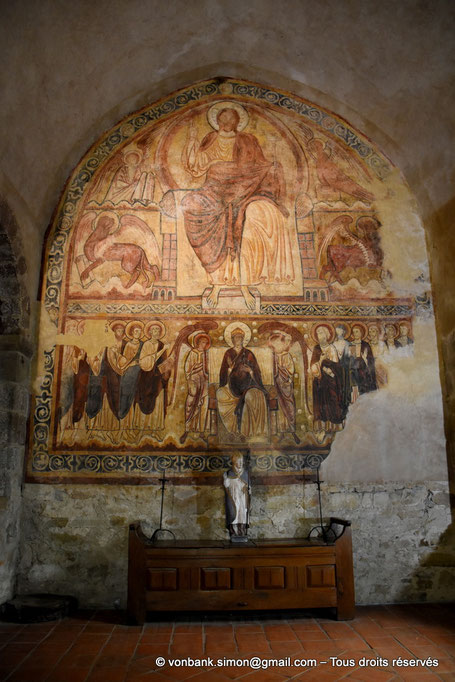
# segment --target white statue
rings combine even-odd
[[[244,466],[244,456],[240,453],[236,453],[231,458],[232,466],[223,476],[223,483],[225,490],[226,526],[228,529],[232,541],[247,541],[247,531],[249,524],[249,518],[250,496],[251,491],[249,479],[249,472]]]

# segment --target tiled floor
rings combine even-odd
[[[121,614],[114,612],[81,612],[73,618],[35,625],[14,625],[0,622],[0,679],[10,682],[138,682],[192,679],[196,682],[218,682],[236,680],[271,682],[290,679],[307,682],[344,679],[369,681],[408,680],[423,682],[430,680],[455,680],[455,613],[453,607],[440,605],[358,607],[355,621],[338,622],[322,616],[327,613],[286,613],[247,620],[239,616],[228,615],[218,620],[205,616],[155,622],[139,627],[124,626]],[[201,665],[171,665],[172,660],[197,659]],[[248,664],[256,661],[268,669],[255,669]]]

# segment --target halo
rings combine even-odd
[[[205,332],[200,330],[195,332],[194,332],[189,336],[188,340],[190,344],[193,348],[196,348],[196,342],[198,338],[203,337],[209,340],[209,348],[211,345],[211,339],[209,335]]]
[[[130,339],[134,338],[133,337],[132,332],[133,327],[139,326],[143,334],[144,330],[144,324],[140,321],[134,320],[129,322],[126,326],[125,331],[126,336]]]
[[[337,329],[335,328],[340,327],[345,330],[345,334],[344,337],[346,340],[349,336],[351,332],[350,325],[345,322],[337,322],[333,325],[335,330]],[[335,332],[335,336],[336,334],[336,330]]]
[[[114,319],[116,320],[112,320],[108,323],[108,327],[113,331],[115,327],[120,326],[122,326],[125,330],[126,326],[126,322],[124,320]]]
[[[368,323],[367,328],[369,333],[370,328],[374,327],[377,328],[378,332],[378,336],[380,336],[383,331],[381,324],[377,322],[370,322],[372,323]]]
[[[368,331],[366,325],[361,322],[356,322],[351,325],[351,336],[353,339],[353,328],[358,327],[362,330],[362,334],[361,339],[365,339],[366,336]]]
[[[251,338],[251,329],[245,324],[241,322],[231,322],[226,328],[224,334],[224,338],[227,344],[232,347],[233,345],[231,334],[234,329],[239,328],[243,330],[245,334],[244,346],[247,346]]]
[[[150,338],[150,328],[154,326],[160,327],[161,331],[159,338],[160,339],[164,337],[166,333],[166,328],[164,324],[160,321],[158,320],[152,320],[145,325],[144,330],[144,335],[148,338]]]
[[[239,114],[239,123],[237,127],[237,131],[240,132],[247,126],[249,119],[247,111],[240,104],[230,101],[219,101],[210,107],[207,113],[207,119],[211,127],[216,130],[219,131],[219,126],[217,122],[217,117],[220,111],[224,109],[233,109]]]
[[[137,156],[139,156],[139,164],[142,160],[143,156],[143,154],[139,149],[135,148],[128,148],[124,150],[123,149],[122,156],[123,154],[123,158],[125,161],[127,157],[133,154]]]
[[[271,330],[268,339],[269,341],[273,335],[279,335],[283,337],[287,342],[291,342],[292,340],[292,336],[288,333],[282,330],[278,329],[273,329],[275,330]]]
[[[406,327],[408,331],[408,335],[411,335],[411,323],[406,320],[402,320],[397,323],[398,328],[398,336],[399,334],[399,328],[402,326],[406,326]]]
[[[317,337],[317,330],[322,327],[328,330],[329,334],[328,342],[330,343],[334,340],[335,334],[333,326],[331,323],[323,323],[321,324],[317,324],[317,325],[313,327],[311,334],[313,339],[319,344],[319,340]]]
[[[116,212],[112,211],[104,211],[98,215],[95,219],[93,223],[93,232],[97,227],[100,219],[104,217],[109,217],[113,219],[114,220],[115,228],[109,230],[109,234],[112,234],[118,229],[119,225],[119,218]]]
[[[400,334],[399,333],[395,324],[396,323],[390,322],[386,322],[384,325],[384,329],[385,335],[387,338],[387,333],[386,331],[387,327],[392,326],[394,330],[394,337],[392,338],[398,338],[396,337]]]

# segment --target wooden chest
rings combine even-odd
[[[152,544],[142,533],[138,524],[131,524],[129,534],[128,613],[131,622],[144,623],[147,611],[173,611],[295,609],[322,607],[335,607],[338,620],[354,618],[354,592],[350,522],[331,519],[331,529],[336,527],[340,533],[338,538],[326,543],[316,540],[288,539],[255,540],[244,544],[233,544],[228,541],[159,541]]]

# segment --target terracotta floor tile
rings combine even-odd
[[[135,651],[134,656],[135,659],[147,656],[161,656],[168,657],[169,648],[168,644],[143,644],[141,643]]]
[[[270,646],[272,653],[280,658],[290,656],[297,654],[303,654],[303,647],[302,643],[298,640],[288,642],[284,641],[271,641]]]
[[[372,619],[368,618],[364,618],[360,619],[357,619],[350,622],[351,627],[355,631],[360,635],[364,637],[367,635],[380,637],[383,636],[387,636],[389,633]]]
[[[172,634],[171,632],[163,632],[157,631],[159,632],[144,632],[138,641],[142,644],[149,643],[151,644],[156,643],[169,643],[171,638]]]
[[[407,669],[405,670],[397,668],[393,668],[397,675],[403,680],[409,680],[412,682],[435,682],[436,680],[440,680],[438,674],[426,670],[418,669]]]
[[[114,625],[107,623],[91,622],[87,624],[84,630],[84,634],[92,633],[101,634],[108,634],[112,633],[114,629]]]
[[[200,672],[195,674],[191,679],[192,681],[197,682],[214,682],[226,682],[231,679],[220,669],[212,669]]]
[[[384,647],[393,647],[397,646],[398,642],[394,637],[390,635],[386,635],[386,631],[382,631],[384,636],[380,636],[372,635],[374,636],[365,635],[364,639],[371,648],[375,648],[379,646]]]
[[[352,628],[348,624],[341,622],[332,622],[330,623],[323,623],[322,628],[328,635],[331,639],[342,639],[351,636],[355,634]]]
[[[245,682],[280,682],[283,680],[288,679],[286,676],[274,670],[256,670],[246,675],[242,678],[242,682],[245,680]]]
[[[409,657],[410,653],[407,649],[396,642],[396,644],[382,646],[380,645],[376,645],[373,650],[379,656],[390,660],[394,658],[403,657]]]
[[[216,634],[218,633],[213,633],[213,631],[208,631],[205,635],[205,643],[224,645],[235,644],[236,641],[234,637],[233,633],[221,635]]]
[[[235,624],[234,627],[236,636],[238,634],[263,633],[263,627],[261,623],[255,624]]]
[[[320,654],[319,658],[323,655],[326,657],[331,655],[335,656],[341,653],[343,650],[339,645],[339,641],[332,640],[326,639],[328,640],[320,640],[305,642],[303,642],[304,652],[304,658],[311,657],[319,657],[316,655]]]
[[[107,668],[127,666],[131,660],[131,656],[119,653],[111,655],[106,655],[105,656],[103,652],[96,660],[95,667],[107,667]]]
[[[172,633],[174,628],[174,623],[146,623],[143,628],[143,634],[151,631],[156,632],[160,632],[162,633],[167,632]]]
[[[198,634],[202,634],[202,625],[194,625],[176,624],[174,630],[174,634],[181,634],[185,633]]]
[[[320,669],[319,667],[314,669],[310,669],[293,678],[293,680],[298,680],[304,682],[333,682],[337,680],[341,679],[342,675],[345,677],[346,673],[335,672],[329,669]]]
[[[235,643],[229,646],[223,645],[208,645],[206,643],[204,651],[204,656],[211,656],[212,658],[221,659],[225,657],[234,658],[238,656],[238,649]]]
[[[357,680],[367,682],[388,682],[396,677],[395,673],[391,671],[387,670],[366,668],[359,668],[350,673],[349,673],[345,679],[350,680]]]
[[[447,657],[447,651],[443,649],[443,648],[431,643],[423,646],[417,645],[408,645],[407,647],[417,659],[422,659],[430,657],[437,659]]]
[[[126,634],[131,635],[135,634],[139,636],[144,631],[144,626],[134,626],[119,624],[115,624],[113,630],[113,634]]]
[[[305,642],[322,641],[332,641],[334,640],[329,640],[328,635],[324,631],[320,630],[316,631],[317,630],[312,630],[308,631],[296,632],[297,636],[302,642],[305,647]]]
[[[291,641],[297,639],[296,635],[289,625],[264,625],[264,633],[266,637],[270,642],[275,641]]]
[[[98,654],[94,654],[80,653],[78,652],[74,653],[70,652],[63,656],[59,661],[59,665],[63,665],[65,667],[79,667],[83,668],[92,666],[96,660]]]
[[[43,682],[48,677],[49,673],[49,667],[27,667],[21,666],[12,673],[10,677],[8,677],[8,682],[11,680],[11,682]]]
[[[201,670],[193,667],[181,666],[183,667],[169,667],[161,668],[159,672],[163,675],[168,679],[173,680],[185,680],[190,679]],[[148,676],[142,681],[147,682]]]
[[[217,636],[221,638],[226,637],[233,637],[233,627],[231,624],[227,625],[216,625],[208,623],[204,625],[204,630],[206,635]]]
[[[438,674],[442,672],[446,673],[447,672],[455,672],[455,658],[452,657],[448,658],[444,657],[440,657],[438,660],[438,666],[432,669]]]
[[[269,654],[271,651],[269,644],[266,642],[259,642],[255,645],[249,644],[239,644],[238,647],[239,655],[242,657],[257,655]]]
[[[87,678],[87,682],[124,682],[127,672],[127,668],[115,666],[116,667],[97,668],[93,669],[90,673]]]
[[[391,631],[393,637],[402,644],[406,646],[423,646],[431,644],[430,640],[425,637],[414,630],[410,628],[400,628],[395,630]]]
[[[302,632],[315,631],[320,632],[321,628],[318,623],[314,622],[308,623],[302,623],[296,622],[298,623],[290,623],[291,628],[296,632]]]
[[[250,671],[250,667],[238,666],[224,666],[220,669],[224,675],[228,677],[228,679],[233,680],[240,678],[246,674]]]

